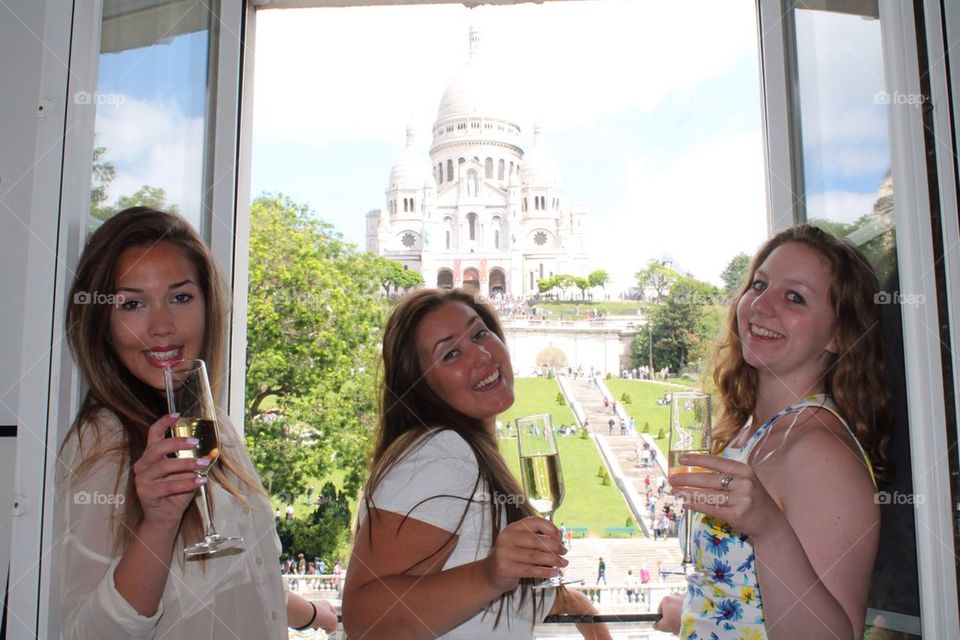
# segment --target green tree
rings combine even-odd
[[[562,282],[558,276],[549,276],[551,277],[540,278],[537,282],[538,290],[540,294],[546,295],[555,289],[562,287]]]
[[[150,207],[154,209],[174,213],[179,213],[178,205],[169,205],[166,201],[166,194],[163,188],[144,185],[132,195],[119,197],[114,211],[120,211],[127,208],[137,206],[143,206]]]
[[[610,282],[611,278],[607,271],[603,270],[595,270],[588,274],[587,279],[591,287],[599,286],[603,289],[605,295],[605,286]]]
[[[388,296],[394,292],[402,292],[424,283],[422,276],[419,272],[410,269],[395,260],[380,256],[372,256],[372,260],[376,268],[380,285]]]
[[[93,154],[93,167],[90,200],[90,211],[92,216],[101,222],[105,221],[117,211],[114,207],[104,206],[110,185],[116,177],[116,168],[114,164],[103,159],[106,150],[105,146],[95,147]]]
[[[663,304],[652,309],[649,316],[650,328],[638,333],[631,347],[632,363],[638,366],[647,364],[651,338],[652,340],[653,365],[656,370],[667,366],[671,372],[679,372],[689,365],[699,364],[705,357],[715,337],[719,322],[719,290],[713,285],[688,277],[679,277],[663,300]]]
[[[281,520],[277,525],[277,530],[284,553],[293,554],[304,553],[305,557],[312,559],[318,557],[325,560],[328,566],[332,565],[334,560],[346,555],[346,541],[342,533],[350,527],[350,512],[347,499],[343,491],[338,491],[331,482],[326,482],[317,498],[318,506],[305,520]]]
[[[750,261],[750,257],[746,254],[742,252],[734,256],[721,274],[721,278],[724,283],[723,295],[726,300],[731,300],[739,289],[747,275]]]
[[[581,294],[581,299],[586,299],[586,293],[587,289],[591,286],[588,278],[581,277],[577,276],[569,276],[569,280],[570,284],[580,290]]]
[[[330,225],[315,218],[309,209],[281,196],[263,195],[251,203],[246,369],[246,435],[251,455],[261,476],[270,479],[272,493],[303,494],[307,477],[322,478],[335,466],[346,471],[344,490],[351,493],[358,489],[364,472],[366,449],[376,420],[374,372],[386,302],[376,293],[380,286],[374,257],[342,241]]]
[[[636,273],[635,276],[639,289],[643,290],[650,288],[654,290],[656,297],[655,302],[660,303],[664,294],[676,280],[682,277],[675,270],[655,260],[651,260],[648,264],[646,268]]]

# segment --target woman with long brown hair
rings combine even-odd
[[[224,414],[220,416],[220,456],[206,477],[194,472],[211,464],[208,458],[175,458],[172,453],[196,446],[195,439],[164,437],[178,416],[167,414],[162,368],[182,360],[204,358],[215,394],[223,378],[226,291],[213,258],[190,224],[176,215],[139,207],[119,212],[93,233],[82,255],[69,296],[65,334],[88,390],[60,452],[57,476],[65,533],[61,543],[61,578],[62,636],[68,639],[157,638],[190,640],[202,637],[287,638],[287,625],[335,628],[337,616],[325,602],[319,607],[284,589],[278,566],[280,551],[270,504],[239,436]],[[204,537],[194,493],[201,482],[206,483],[220,526],[245,538],[242,550],[185,560],[183,547]]]
[[[825,639],[862,637],[870,577],[878,544],[880,516],[875,494],[875,474],[883,471],[889,407],[877,306],[878,281],[865,258],[851,245],[812,225],[799,225],[779,233],[763,245],[750,266],[749,275],[729,311],[726,334],[719,345],[714,376],[721,407],[711,456],[681,455],[682,464],[704,467],[712,472],[674,474],[669,481],[694,520],[694,573],[689,577],[686,597],[668,596],[661,605],[662,618],[656,628],[679,633],[682,638]]]
[[[429,638],[531,638],[534,624],[549,613],[587,614],[594,611],[583,594],[559,589],[533,590],[534,579],[554,577],[567,563],[559,529],[534,513],[496,448],[495,417],[513,404],[513,372],[502,329],[493,307],[462,290],[423,289],[410,294],[396,306],[386,326],[383,342],[379,429],[344,591],[343,608],[344,626],[350,637]],[[579,625],[584,637],[609,638],[604,625]]]

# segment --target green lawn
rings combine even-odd
[[[575,423],[575,419],[572,411],[566,403],[559,406],[556,402],[557,394],[561,392],[559,385],[555,379],[549,379],[545,377],[515,378],[514,385],[515,401],[512,407],[498,417],[503,423],[514,420],[519,417],[533,414],[548,413],[552,415],[554,426]]]
[[[557,524],[563,523],[569,526],[586,526],[591,535],[602,535],[604,526],[624,526],[628,519],[634,524],[629,510],[618,489],[612,484],[604,486],[596,473],[603,464],[593,440],[570,436],[558,437],[558,442],[566,496],[561,506],[554,515],[553,521]],[[519,479],[519,463],[515,438],[506,437],[500,440],[500,448],[511,470]]]
[[[644,380],[635,380],[616,378],[603,380],[607,387],[619,403],[623,393],[627,393],[631,399],[631,403],[621,405],[635,420],[635,425],[638,432],[644,432],[645,424],[649,424],[649,434],[656,442],[661,451],[665,455],[667,451],[667,438],[669,423],[669,405],[657,405],[656,402],[664,393],[692,387],[684,387],[674,384]],[[656,437],[662,428],[664,436],[661,440]]]

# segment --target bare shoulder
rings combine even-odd
[[[822,504],[834,500],[844,503],[869,504],[864,507],[869,512],[875,507],[872,498],[875,489],[868,466],[856,442],[840,420],[827,409],[809,408],[799,415],[791,428],[792,418],[785,416],[778,422],[767,446],[777,448],[769,462],[761,466],[770,466],[762,475],[769,475],[783,506],[790,502],[815,500]]]

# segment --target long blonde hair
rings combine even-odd
[[[80,476],[105,456],[119,454],[121,459],[116,482],[118,490],[122,475],[144,454],[148,427],[168,411],[163,397],[132,374],[123,364],[113,350],[110,337],[110,316],[113,304],[83,304],[90,293],[113,294],[116,290],[116,264],[121,254],[129,248],[155,245],[162,242],[176,246],[195,268],[205,303],[205,327],[200,355],[206,362],[215,398],[218,394],[224,375],[224,342],[226,322],[226,288],[212,255],[189,223],[179,216],[144,207],[135,207],[119,212],[92,234],[80,259],[68,299],[65,331],[69,346],[88,388],[64,444],[75,434],[80,443],[86,437],[93,438],[95,455],[84,459],[72,473]],[[244,504],[248,503],[223,471],[230,470],[243,484],[262,492],[260,484],[227,450],[222,450],[217,464],[208,474]],[[121,526],[117,527],[114,545],[116,550],[125,549],[143,515],[131,473],[127,481]],[[97,446],[103,439],[97,414],[105,410],[113,414],[122,426],[122,437],[117,445],[102,451]],[[192,504],[181,521],[180,534],[192,539],[203,537],[199,509]]]
[[[830,298],[837,323],[836,343],[838,348],[825,372],[824,390],[832,396],[840,412],[847,420],[870,459],[876,473],[881,474],[886,468],[885,448],[889,438],[889,394],[885,371],[883,337],[875,295],[880,290],[877,278],[865,257],[852,244],[810,224],[800,224],[776,234],[762,246],[750,264],[746,278],[728,309],[726,329],[715,350],[713,378],[720,401],[720,415],[713,432],[713,450],[718,454],[734,438],[756,406],[757,371],[744,360],[737,318],[737,304],[752,285],[757,269],[777,247],[790,242],[807,245],[825,258],[831,267]]]
[[[384,331],[379,404],[379,422],[370,475],[363,492],[369,514],[375,506],[371,497],[389,470],[403,458],[426,434],[435,429],[449,429],[460,435],[475,454],[479,469],[474,492],[485,482],[489,495],[523,495],[522,491],[499,451],[495,437],[479,420],[459,412],[437,396],[427,383],[416,353],[414,335],[424,317],[444,304],[454,302],[464,303],[476,311],[488,329],[504,341],[504,333],[494,308],[471,293],[460,289],[420,289],[404,297],[390,315]],[[501,526],[537,514],[525,501],[506,501],[490,500],[489,515],[492,523],[491,546],[495,543]],[[524,579],[521,583],[520,606],[532,593],[532,580]],[[503,612],[505,603],[512,599],[512,593],[501,594],[497,622]],[[462,525],[471,501],[467,499],[457,528]],[[446,546],[449,540],[436,550],[432,557]]]

